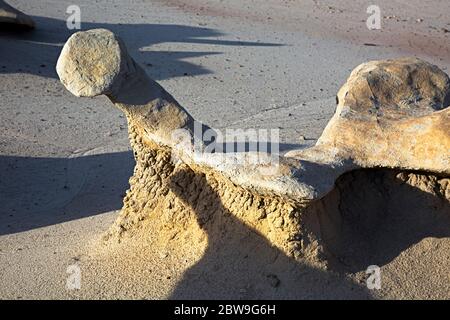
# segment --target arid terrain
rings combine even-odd
[[[76,30],[66,28],[67,6],[75,4],[81,8],[81,29],[107,28],[122,38],[130,54],[152,79],[156,80],[199,120],[217,129],[238,128],[280,129],[280,153],[314,145],[336,110],[336,93],[357,65],[366,61],[413,56],[429,61],[448,73],[450,69],[450,8],[447,0],[421,1],[377,1],[382,17],[380,30],[369,30],[366,25],[368,3],[364,1],[274,0],[217,0],[63,1],[48,0],[34,1],[10,0],[9,4],[29,15],[37,24],[33,31],[0,30],[0,200],[0,299],[165,299],[169,298],[306,299],[450,299],[450,205],[393,178],[398,176],[414,185],[426,184],[419,178],[388,170],[364,171],[343,175],[336,185],[350,194],[351,214],[370,213],[363,225],[345,224],[339,243],[330,246],[341,256],[329,267],[289,258],[259,234],[230,215],[205,227],[200,217],[183,222],[184,228],[170,231],[165,219],[151,219],[154,223],[125,236],[118,241],[109,241],[105,236],[118,217],[135,163],[128,138],[126,118],[105,97],[77,98],[63,87],[56,72],[56,63],[65,42]],[[365,269],[370,265],[381,266],[381,289],[368,290]],[[81,289],[71,290],[66,284],[75,267],[81,274]],[[324,205],[334,202],[332,193],[322,199]],[[370,207],[385,200],[386,206]]]

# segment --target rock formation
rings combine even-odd
[[[433,195],[441,205],[443,212],[449,212],[450,190],[449,176],[450,170],[450,81],[448,76],[436,66],[415,58],[375,61],[358,66],[338,93],[336,112],[315,146],[304,150],[294,150],[283,156],[259,152],[233,153],[207,152],[214,142],[214,131],[205,125],[198,123],[171,95],[147,76],[145,72],[128,54],[122,41],[109,30],[97,29],[73,34],[64,46],[57,64],[57,72],[64,86],[76,96],[106,95],[127,117],[130,141],[135,155],[136,165],[120,216],[109,232],[109,236],[118,239],[128,236],[145,236],[145,232],[161,232],[169,240],[180,230],[186,230],[193,222],[201,226],[219,224],[223,216],[231,215],[265,238],[289,256],[322,264],[329,260],[329,250],[337,250],[330,241],[338,235],[341,222],[335,222],[338,216],[353,211],[340,206],[342,199],[353,198],[343,187],[350,184],[349,174],[360,180],[366,175],[347,172],[358,170],[380,169],[379,177],[388,176],[385,185],[393,186],[395,179]],[[355,194],[359,206],[364,206],[364,197]],[[369,193],[377,191],[366,187],[364,192]],[[377,210],[377,204],[368,210]]]
[[[0,0],[0,24],[9,25],[24,28],[34,28],[35,25],[33,20],[30,17],[9,5],[2,0]]]

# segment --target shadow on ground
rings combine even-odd
[[[0,156],[0,197],[1,201],[0,214],[0,235],[14,233],[55,224],[115,210],[121,210],[123,197],[128,185],[128,181],[133,172],[134,160],[131,151],[66,158],[47,158],[4,156]]]
[[[336,182],[336,188],[326,196],[308,209],[311,214],[318,214],[320,221],[322,239],[333,258],[337,258],[337,269],[352,272],[365,271],[369,265],[375,265],[382,266],[388,264],[406,250],[428,237],[439,238],[450,238],[450,203],[439,190],[439,185],[432,182],[437,178],[423,172],[402,172],[395,170],[379,169],[359,170],[343,174]],[[408,184],[402,177],[407,177]]]
[[[361,170],[345,174],[339,179],[337,191],[340,195],[330,194],[317,204],[323,211],[306,212],[309,214],[320,214],[321,228],[324,243],[340,264],[337,273],[329,271],[325,272],[293,260],[267,242],[264,237],[238,220],[222,204],[221,199],[209,185],[205,178],[200,184],[201,196],[188,198],[177,182],[177,176],[172,177],[172,189],[182,201],[194,211],[199,224],[207,234],[208,246],[201,260],[187,271],[171,295],[173,299],[210,298],[275,299],[279,297],[301,299],[358,298],[370,298],[371,294],[361,285],[349,280],[345,273],[363,271],[370,265],[382,266],[390,262],[404,251],[427,237],[450,237],[450,204],[445,200],[398,180],[397,176],[398,172],[387,170]],[[207,203],[199,203],[200,200],[209,199]]]
[[[197,221],[206,233],[208,238],[208,245],[200,261],[187,271],[170,296],[171,299],[320,299],[366,299],[372,297],[367,289],[340,275],[329,272],[325,272],[294,260],[288,257],[281,251],[271,245],[265,238],[250,227],[243,224],[222,205],[221,198],[209,185],[206,179],[197,177],[190,180],[197,182],[196,189],[202,193],[197,197],[192,197],[192,194],[184,192],[177,181],[186,179],[186,172],[180,172],[171,178],[171,189],[185,205],[191,208],[195,213]],[[191,195],[188,200],[187,194]]]
[[[219,54],[220,46],[244,46],[267,47],[280,46],[280,44],[257,42],[223,40],[217,39],[225,34],[214,29],[181,25],[159,24],[115,24],[82,22],[82,30],[98,28],[106,28],[119,35],[124,41],[131,55],[138,62],[144,66],[148,74],[155,80],[161,80],[183,76],[192,76],[211,73],[207,68],[185,61],[183,59]],[[66,21],[45,17],[33,16],[38,28],[28,32],[16,32],[9,30],[0,30],[0,73],[26,73],[49,77],[58,78],[55,69],[56,62],[63,45],[69,36],[79,30],[67,30]],[[203,51],[157,51],[147,47],[161,43],[179,43],[208,45],[209,50]]]
[[[0,156],[0,197],[3,202],[0,211],[0,234],[22,231],[84,217],[121,208],[123,194],[128,185],[128,180],[132,173],[133,162],[131,152],[73,158],[45,158]],[[247,46],[264,47],[279,46],[279,44],[223,40],[217,39],[225,34],[213,29],[180,25],[148,24],[115,24],[82,22],[82,30],[97,28],[107,28],[122,37],[130,53],[145,69],[152,78],[159,80],[182,76],[192,76],[211,73],[205,68],[182,59],[222,53],[217,49],[223,46]],[[69,36],[78,30],[67,30],[66,21],[46,17],[34,16],[37,27],[31,31],[4,28],[0,29],[0,73],[24,73],[57,79],[55,65],[63,45]],[[208,44],[208,51],[157,51],[147,48],[157,43]],[[103,164],[104,168],[96,167]],[[73,168],[66,172],[66,168]]]
[[[122,209],[122,199],[129,186],[128,181],[132,175],[135,162],[132,152],[126,152],[108,153],[68,158],[25,157],[15,156],[0,156],[0,198],[2,202],[0,209],[0,235],[19,232],[91,216],[102,213]],[[280,151],[292,148],[297,145],[280,144]]]

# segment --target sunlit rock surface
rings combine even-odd
[[[225,217],[232,217],[263,237],[288,256],[324,265],[344,246],[333,245],[333,239],[343,244],[343,225],[349,221],[343,214],[358,212],[358,217],[351,217],[352,223],[358,223],[360,216],[375,216],[381,203],[393,201],[389,210],[404,210],[398,205],[407,205],[399,200],[415,195],[407,188],[401,189],[403,193],[388,197],[397,186],[405,184],[429,195],[437,202],[444,213],[449,210],[450,137],[449,122],[450,82],[448,76],[437,67],[419,59],[411,58],[369,62],[358,66],[338,93],[336,111],[316,145],[308,149],[291,151],[284,156],[255,152],[241,153],[205,152],[210,145],[203,138],[206,131],[210,135],[215,131],[197,121],[169,94],[145,73],[128,54],[121,40],[107,29],[97,29],[73,34],[65,45],[58,61],[57,71],[62,83],[76,96],[93,96],[105,94],[128,118],[130,142],[135,154],[136,165],[120,216],[108,234],[109,238],[140,237],[145,241],[145,232],[159,232],[161,241],[169,241],[185,229],[197,235],[208,229],[220,234]],[[354,174],[349,171],[379,169],[375,183],[364,183],[374,178],[373,174]],[[366,187],[356,188],[361,183]]]

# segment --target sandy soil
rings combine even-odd
[[[100,239],[116,217],[133,168],[133,159],[128,143],[125,118],[103,98],[81,99],[71,96],[58,81],[54,67],[63,43],[72,32],[65,27],[66,9],[73,1],[34,1],[10,0],[11,4],[32,16],[38,26],[34,32],[17,34],[0,31],[0,196],[0,298],[26,299],[31,298],[134,298],[138,299],[177,298],[449,298],[450,237],[448,220],[430,218],[427,223],[441,223],[445,232],[417,232],[407,241],[391,234],[388,254],[383,255],[384,241],[376,246],[383,258],[375,260],[382,268],[382,290],[366,290],[363,270],[347,272],[325,271],[306,264],[293,265],[256,234],[241,225],[231,222],[226,237],[218,239],[207,233],[193,230],[175,236],[173,242],[162,245],[156,233],[149,233],[146,245],[130,241],[104,244]],[[353,1],[351,7],[343,1],[245,1],[168,0],[154,1],[78,1],[82,12],[82,29],[105,27],[117,32],[124,40],[136,60],[198,119],[217,128],[279,128],[284,151],[296,147],[313,144],[333,113],[336,93],[354,67],[367,60],[412,55],[427,59],[448,72],[450,65],[449,7],[447,1],[378,1],[384,17],[381,30],[369,31],[365,25],[367,4],[363,1]],[[67,267],[77,265],[82,275],[81,290],[67,290]],[[172,253],[184,251],[183,257]]]
[[[381,0],[371,3],[361,0],[349,2],[344,0],[291,0],[277,1],[251,0],[243,2],[234,0],[229,1],[191,0],[162,0],[162,1],[196,14],[206,15],[250,21],[281,28],[285,30],[300,31],[311,36],[329,39],[344,39],[357,45],[376,46],[395,48],[400,48],[404,53],[430,55],[442,60],[450,61],[450,24],[446,16],[449,10],[448,3],[444,0],[438,0],[425,2],[398,0]],[[366,11],[370,4],[379,6],[381,15],[381,30],[369,30],[366,26],[366,20],[369,15]]]

